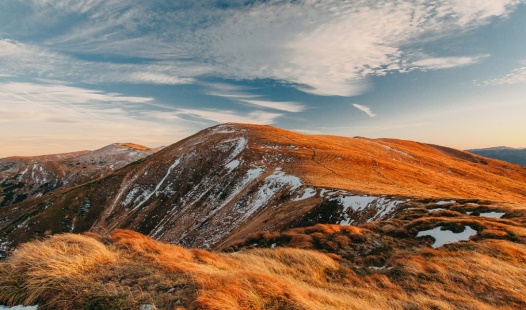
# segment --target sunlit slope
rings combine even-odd
[[[526,171],[523,167],[481,157],[449,148],[399,140],[354,138],[307,135],[268,126],[236,124],[224,124],[201,131],[154,154],[107,175],[84,184],[0,209],[0,252],[18,244],[46,234],[89,231],[104,232],[118,228],[135,230],[158,240],[209,249],[219,249],[251,233],[263,230],[279,230],[304,223],[315,224],[323,218],[326,224],[357,224],[390,218],[401,209],[408,208],[411,201],[426,199],[433,201],[456,199],[464,203],[488,200],[495,204],[504,203],[509,205],[526,203]]]
[[[364,193],[411,196],[463,198],[477,198],[497,201],[526,202],[526,169],[520,166],[489,159],[454,149],[404,140],[353,138],[330,136],[307,135],[267,126],[244,126],[252,136],[250,147],[256,157],[264,157],[267,152],[269,157],[279,153],[295,158],[282,168],[301,177],[310,184],[318,187],[335,188],[357,191]]]

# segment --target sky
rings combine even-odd
[[[311,134],[397,138],[437,144],[462,149],[498,146],[526,147],[526,0],[288,0],[176,0],[0,0],[0,156],[49,154],[98,148],[116,142],[131,142],[153,147],[172,144],[207,127],[226,122],[265,124]]]

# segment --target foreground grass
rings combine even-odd
[[[231,254],[210,252],[160,243],[138,233],[117,229],[109,239],[94,235],[64,234],[25,244],[14,251],[8,260],[0,265],[0,302],[11,304],[40,304],[39,309],[137,309],[142,304],[154,304],[160,309],[517,309],[526,308],[526,248],[523,244],[491,239],[462,243],[435,250],[424,247],[407,252],[401,248],[388,257],[386,267],[378,269],[364,267],[339,255],[317,251],[280,247],[273,249],[253,249]],[[307,232],[346,244],[359,243],[359,236],[364,235],[362,242],[367,243],[367,229],[330,225],[316,225]]]

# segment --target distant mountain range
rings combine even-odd
[[[7,159],[3,161],[4,172],[11,171],[10,178],[3,181],[18,198],[18,188],[28,195],[23,201],[13,201],[0,208],[0,243],[6,249],[39,236],[58,233],[91,231],[103,233],[118,228],[132,229],[162,241],[209,249],[222,249],[242,239],[249,234],[264,230],[280,230],[298,226],[320,223],[348,225],[389,218],[413,201],[445,201],[464,199],[481,199],[503,202],[526,202],[526,170],[521,167],[445,147],[403,140],[354,138],[302,134],[267,126],[236,124],[226,124],[207,129],[159,151],[116,145],[111,146],[99,156],[96,152],[65,155],[59,160],[56,155],[44,166],[40,161]],[[55,190],[41,197],[43,183]]]
[[[472,149],[466,151],[482,156],[487,157],[525,166],[526,166],[526,148],[519,149],[502,146],[498,147],[495,147],[479,149]]]
[[[113,171],[121,168],[130,163],[155,153],[157,150],[140,145],[129,143],[115,143],[94,151],[83,151],[61,154],[25,157],[10,157],[0,159],[0,207],[18,203],[28,199],[39,197],[52,191],[82,184],[104,176]]]

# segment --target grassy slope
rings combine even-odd
[[[429,211],[439,206],[421,199],[389,221],[368,223],[356,228],[328,225],[296,228],[288,231],[255,233],[244,242],[233,245],[231,249],[240,253],[218,253],[167,245],[131,231],[116,230],[111,237],[65,234],[21,245],[0,268],[0,302],[11,304],[24,303],[38,303],[42,309],[137,309],[140,304],[152,303],[161,309],[515,309],[526,308],[526,213],[524,206],[526,177],[524,168],[441,147],[396,140],[375,140],[303,135],[267,127],[255,126],[249,139],[249,152],[276,152],[260,147],[266,143],[296,146],[292,149],[281,148],[277,150],[292,153],[300,159],[282,169],[303,178],[310,185],[371,193],[432,197],[478,198],[511,203],[456,203],[440,207],[447,210]],[[470,242],[462,242],[435,249],[430,249],[431,237],[415,238],[417,232],[439,226],[460,232],[467,225],[478,231]],[[503,219],[493,219],[474,216],[479,212],[506,211]]]
[[[271,154],[277,152],[291,155],[298,159],[284,166],[283,170],[304,179],[308,184],[320,187],[344,189],[362,193],[425,197],[477,198],[495,201],[526,202],[526,168],[461,151],[444,147],[403,140],[354,138],[331,136],[307,135],[268,126],[246,125],[238,125],[248,129],[250,148]],[[276,149],[264,149],[263,145],[278,145],[283,147]]]
[[[359,227],[320,224],[277,233],[261,233],[250,236],[247,241],[232,248],[241,252],[221,253],[187,249],[158,242],[135,232],[117,229],[111,237],[65,234],[21,245],[0,268],[0,302],[33,304],[39,303],[42,309],[135,309],[141,304],[154,304],[161,309],[517,309],[526,307],[526,230],[524,226],[526,211],[520,208],[506,209],[506,220],[465,215],[465,211],[473,206],[451,204],[442,211],[428,211],[437,206],[421,204],[401,213],[392,220],[365,224]],[[432,241],[429,237],[415,239],[416,232],[441,225],[454,230],[467,224],[479,232],[470,242],[462,242],[435,249],[428,246]],[[247,249],[247,246],[268,247],[273,244],[278,247]]]

